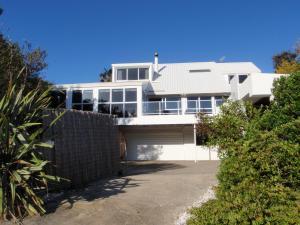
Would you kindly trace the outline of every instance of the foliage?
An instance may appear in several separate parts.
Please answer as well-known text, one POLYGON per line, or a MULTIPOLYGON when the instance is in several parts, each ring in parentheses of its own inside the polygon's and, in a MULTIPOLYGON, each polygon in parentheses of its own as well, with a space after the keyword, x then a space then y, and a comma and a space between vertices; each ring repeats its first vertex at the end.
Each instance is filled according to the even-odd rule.
POLYGON ((283 60, 279 66, 277 66, 276 71, 276 73, 283 74, 290 74, 296 72, 300 70, 300 63, 295 61, 291 62, 285 61, 287 60, 283 60))
MULTIPOLYGON (((58 179, 48 175, 43 171, 48 162, 43 160, 38 151, 39 148, 50 148, 52 147, 41 139, 42 135, 47 128, 41 124, 44 117, 43 110, 48 107, 50 100, 48 90, 41 93, 36 88, 26 93, 24 84, 19 89, 15 83, 13 86, 11 81, 7 91, 0 101, 0 136, 1 140, 0 145, 0 219, 21 218, 27 214, 31 215, 39 213, 44 213, 43 202, 41 196, 47 189, 48 181, 58 179)), ((61 114, 52 122, 50 126, 54 124, 62 115, 61 114)))
POLYGON ((100 73, 99 78, 101 83, 102 82, 111 82, 112 80, 112 70, 111 68, 109 69, 104 68, 104 71, 100 73))
POLYGON ((14 43, 4 37, 3 34, 0 34, 0 97, 3 96, 8 88, 9 82, 13 80, 17 88, 25 84, 24 90, 26 93, 33 89, 37 89, 42 92, 47 89, 50 83, 41 78, 41 72, 48 66, 45 62, 46 52, 38 48, 32 49, 29 43, 22 50, 17 43, 14 43), (21 74, 18 73, 21 71, 21 74))
POLYGON ((285 51, 279 54, 274 55, 272 59, 273 59, 273 63, 274 67, 276 73, 287 74, 295 73, 296 72, 300 70, 300 57, 299 59, 300 53, 300 44, 299 40, 296 44, 295 49, 292 51, 285 51))
POLYGON ((198 123, 204 123, 198 129, 206 128, 208 139, 208 144, 218 146, 220 150, 221 163, 218 175, 219 184, 216 190, 216 199, 207 202, 200 208, 192 208, 192 217, 188 224, 291 224, 300 224, 300 106, 300 72, 281 78, 275 82, 273 91, 274 99, 269 107, 256 109, 250 103, 236 102, 229 102, 223 105, 220 114, 214 118, 203 119, 198 123))

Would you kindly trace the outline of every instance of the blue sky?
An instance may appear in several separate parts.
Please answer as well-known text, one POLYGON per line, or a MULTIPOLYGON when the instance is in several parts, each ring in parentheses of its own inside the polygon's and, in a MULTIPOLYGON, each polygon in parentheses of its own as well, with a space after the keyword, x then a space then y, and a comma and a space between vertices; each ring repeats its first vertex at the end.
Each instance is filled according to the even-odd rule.
POLYGON ((299 24, 300 20, 300 0, 213 0, 207 1, 193 0, 154 0, 150 1, 142 0, 113 0, 109 1, 91 0, 59 0, 44 1, 36 0, 0 0, 0 4, 4 9, 4 13, 0 18, 0 30, 12 40, 22 43, 27 40, 35 47, 40 47, 48 52, 47 61, 48 69, 44 71, 43 76, 54 83, 67 83, 90 82, 98 81, 98 73, 113 63, 153 61, 153 55, 156 50, 160 53, 159 61, 163 63, 172 62, 207 61, 216 61, 225 56, 225 62, 238 61, 253 61, 265 72, 272 72, 272 55, 283 50, 291 50, 300 36, 299 24))

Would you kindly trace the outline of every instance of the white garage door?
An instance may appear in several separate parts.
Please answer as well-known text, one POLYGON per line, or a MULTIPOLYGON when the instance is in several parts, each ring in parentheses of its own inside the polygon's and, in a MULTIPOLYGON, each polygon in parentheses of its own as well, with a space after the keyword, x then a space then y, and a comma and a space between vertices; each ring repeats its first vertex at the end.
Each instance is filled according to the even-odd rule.
POLYGON ((151 131, 153 132, 126 133, 127 149, 127 159, 130 160, 183 160, 185 157, 184 135, 183 132, 158 132, 160 131, 155 132, 151 131))

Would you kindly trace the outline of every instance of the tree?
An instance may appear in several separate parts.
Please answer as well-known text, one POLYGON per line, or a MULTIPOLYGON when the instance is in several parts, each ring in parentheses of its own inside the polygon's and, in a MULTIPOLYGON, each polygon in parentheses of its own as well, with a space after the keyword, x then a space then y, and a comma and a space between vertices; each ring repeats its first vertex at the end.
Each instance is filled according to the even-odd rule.
POLYGON ((101 83, 102 82, 111 82, 112 80, 112 69, 110 68, 111 69, 104 68, 104 71, 100 73, 99 78, 101 83))
POLYGON ((251 103, 239 102, 228 102, 221 107, 221 113, 214 118, 201 115, 198 128, 207 135, 208 139, 207 145, 218 146, 221 162, 218 174, 218 185, 216 189, 216 199, 208 201, 200 208, 194 208, 189 224, 193 225, 234 224, 255 224, 259 225, 268 224, 299 224, 300 218, 300 159, 300 107, 300 72, 282 77, 275 82, 273 91, 274 99, 268 108, 254 108, 251 103))
POLYGON ((50 83, 41 78, 41 72, 48 66, 45 62, 46 52, 38 48, 33 50, 28 43, 22 50, 17 43, 14 43, 9 40, 5 38, 3 34, 0 34, 0 97, 4 95, 6 92, 10 81, 14 81, 17 88, 21 86, 21 85, 25 85, 24 91, 27 92, 38 87, 39 90, 44 91, 49 87, 50 83))
POLYGON ((299 40, 296 44, 295 49, 292 51, 285 51, 279 54, 274 55, 272 59, 273 59, 273 63, 274 67, 276 73, 290 74, 296 72, 300 70, 300 57, 299 59, 300 53, 300 43, 299 40))

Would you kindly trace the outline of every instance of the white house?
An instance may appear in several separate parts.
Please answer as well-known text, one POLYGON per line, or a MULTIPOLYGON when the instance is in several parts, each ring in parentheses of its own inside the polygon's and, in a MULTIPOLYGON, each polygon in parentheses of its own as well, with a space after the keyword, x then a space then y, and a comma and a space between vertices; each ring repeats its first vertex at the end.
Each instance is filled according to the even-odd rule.
POLYGON ((126 150, 125 156, 129 160, 213 160, 218 158, 215 149, 207 149, 197 143, 195 128, 196 121, 195 113, 202 112, 213 115, 218 113, 220 106, 226 98, 235 99, 248 99, 255 103, 269 100, 273 81, 281 75, 262 73, 260 69, 250 62, 221 63, 209 62, 176 63, 164 64, 158 63, 158 55, 156 52, 154 62, 140 63, 112 64, 112 82, 104 82, 56 85, 66 91, 66 107, 70 109, 85 110, 116 115, 123 144, 126 150))

